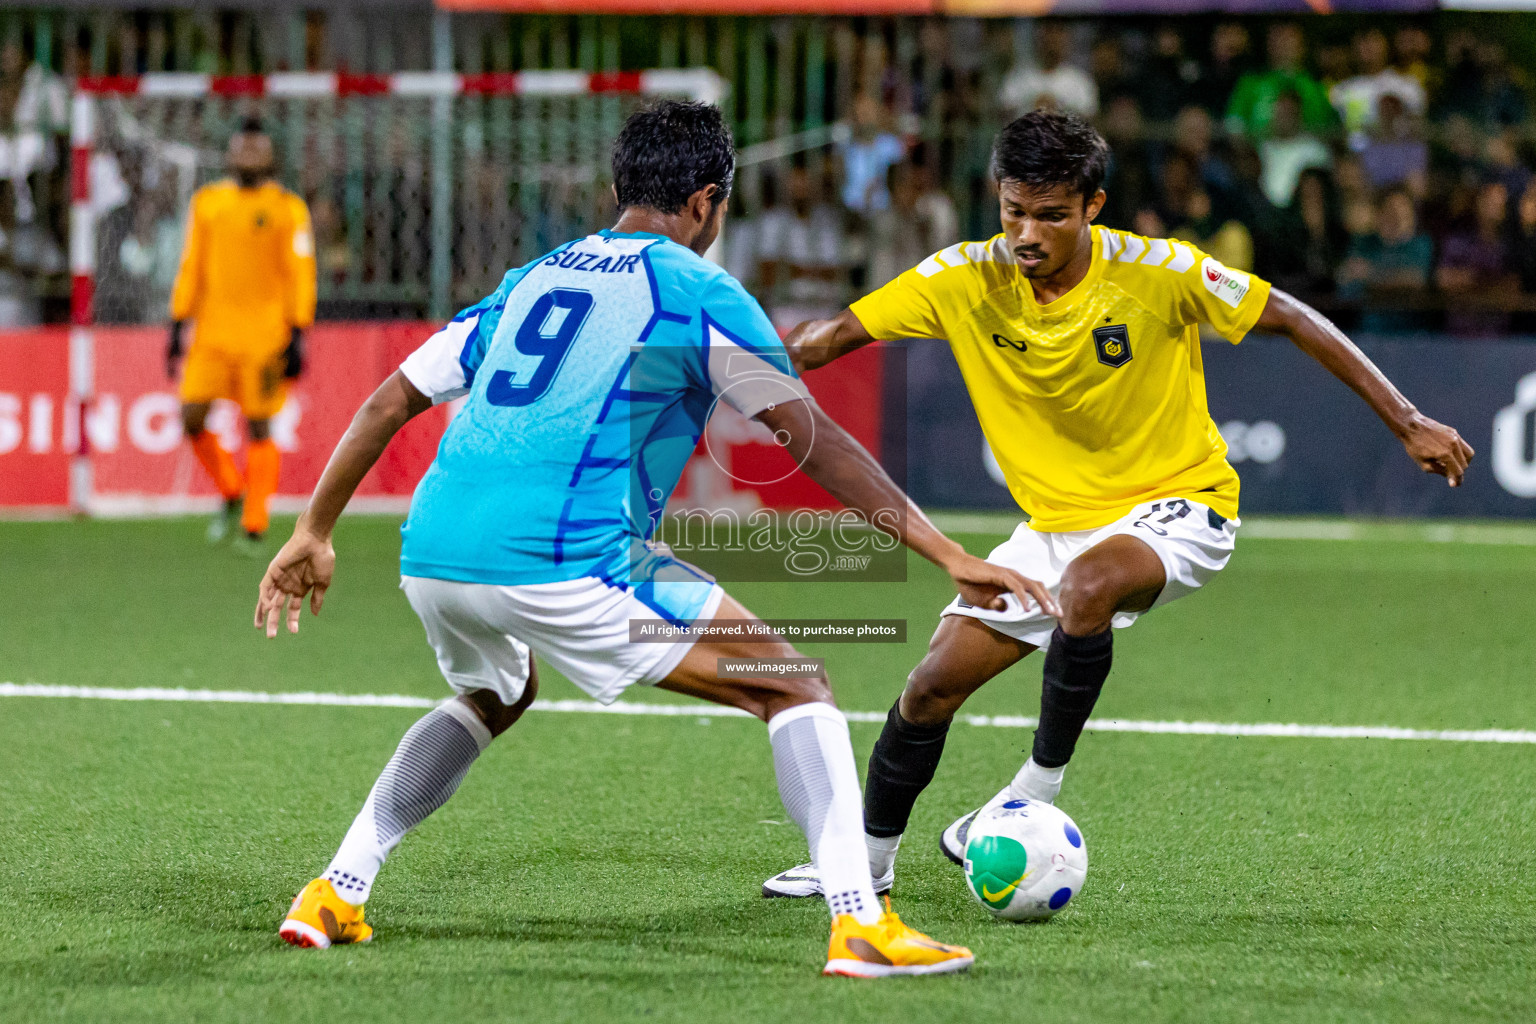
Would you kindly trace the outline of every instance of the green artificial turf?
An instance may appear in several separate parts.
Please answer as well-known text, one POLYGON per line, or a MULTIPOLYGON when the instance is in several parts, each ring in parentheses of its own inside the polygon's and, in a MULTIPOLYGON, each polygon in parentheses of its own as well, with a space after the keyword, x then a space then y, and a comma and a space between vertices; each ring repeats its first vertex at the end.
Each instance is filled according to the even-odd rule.
MULTIPOLYGON (((1048 925, 1015 927, 990 920, 936 849, 937 830, 996 789, 1018 765, 1028 730, 956 726, 935 783, 919 803, 899 864, 896 909, 936 937, 973 946, 979 963, 968 976, 871 982, 818 978, 828 921, 820 903, 759 899, 761 879, 806 857, 803 840, 779 806, 764 729, 750 719, 531 714, 483 756, 455 798, 398 849, 368 905, 376 942, 318 953, 283 946, 274 929, 294 891, 321 869, 415 710, 0 698, 0 1020, 416 1020, 959 1021, 1531 1021, 1536 1013, 1536 746, 1092 733, 1081 743, 1060 802, 1086 832, 1091 865, 1085 891, 1048 925)), ((1204 592, 1153 614, 1117 637, 1117 665, 1098 713, 1119 718, 1536 729, 1536 548, 1398 540, 1241 540, 1231 567, 1204 592)), ((395 522, 357 517, 339 530, 340 573, 323 615, 269 644, 248 623, 261 566, 201 546, 199 521, 0 523, 0 682, 437 695, 445 692, 417 623, 397 590, 395 522)), ((907 584, 739 585, 730 589, 759 615, 907 618, 908 644, 818 645, 845 708, 883 712, 918 658, 947 591, 938 572, 914 562, 907 584)), ((1038 658, 979 692, 967 711, 1031 716, 1038 702, 1038 658)), ((861 762, 879 727, 852 726, 861 762)), ((544 697, 579 697, 568 683, 548 677, 544 697)), ((628 700, 680 701, 647 689, 628 700)), ((997 537, 963 538, 984 552, 997 537)))

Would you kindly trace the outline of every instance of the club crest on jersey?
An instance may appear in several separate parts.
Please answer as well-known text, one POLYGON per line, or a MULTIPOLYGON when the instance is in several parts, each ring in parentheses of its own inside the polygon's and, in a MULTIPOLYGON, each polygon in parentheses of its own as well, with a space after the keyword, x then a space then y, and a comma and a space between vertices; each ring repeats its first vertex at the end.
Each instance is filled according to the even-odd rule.
POLYGON ((1131 360, 1132 354, 1128 326, 1124 324, 1115 324, 1095 328, 1092 332, 1098 360, 1109 367, 1118 368, 1131 360))
POLYGON ((1026 341, 1013 339, 994 333, 992 339, 995 345, 1000 348, 1005 347, 1010 347, 1020 352, 1027 351, 1027 345, 1026 341))

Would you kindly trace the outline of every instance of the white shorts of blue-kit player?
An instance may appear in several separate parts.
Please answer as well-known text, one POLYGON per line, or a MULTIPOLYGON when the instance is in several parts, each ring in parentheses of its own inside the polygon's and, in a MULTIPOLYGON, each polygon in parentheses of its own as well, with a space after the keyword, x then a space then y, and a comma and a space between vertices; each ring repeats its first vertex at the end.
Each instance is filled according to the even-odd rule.
POLYGON ((675 624, 714 617, 725 591, 708 578, 622 587, 591 576, 563 582, 520 585, 480 584, 404 575, 400 585, 423 624, 445 680, 458 692, 491 689, 504 704, 514 704, 522 697, 530 671, 530 650, 600 703, 611 704, 631 685, 657 683, 675 668, 693 644, 690 637, 671 642, 631 642, 630 620, 666 620, 675 624))
MULTIPOLYGON (((1224 519, 1207 506, 1193 499, 1169 498, 1140 504, 1119 520, 1096 529, 1066 532, 1041 532, 1020 523, 1010 538, 988 554, 987 561, 1012 569, 1043 584, 1054 595, 1058 595, 1068 564, 1084 552, 1114 535, 1134 536, 1151 547, 1163 564, 1166 582, 1153 607, 1159 607, 1200 588, 1225 566, 1232 553, 1240 519, 1224 519)), ((975 617, 997 631, 1044 650, 1058 622, 1032 601, 1027 611, 1012 594, 1007 594, 1005 611, 993 611, 972 606, 957 597, 941 614, 975 617)), ((1129 627, 1141 613, 1121 612, 1112 617, 1113 627, 1129 627)))

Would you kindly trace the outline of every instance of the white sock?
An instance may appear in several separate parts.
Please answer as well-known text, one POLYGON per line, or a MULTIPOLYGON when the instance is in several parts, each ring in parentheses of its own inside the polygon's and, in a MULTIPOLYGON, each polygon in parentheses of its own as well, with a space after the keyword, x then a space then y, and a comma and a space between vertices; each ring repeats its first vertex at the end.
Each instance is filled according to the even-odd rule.
POLYGON ((866 834, 865 839, 871 876, 877 879, 892 873, 896 854, 902 839, 901 835, 890 837, 877 837, 866 834))
POLYGON ((873 889, 863 827, 862 799, 846 719, 836 707, 818 702, 799 705, 776 714, 768 724, 780 794, 787 811, 805 833, 832 917, 850 913, 863 924, 873 924, 882 916, 873 889))
POLYGON ((374 880, 390 851, 397 845, 403 836, 449 799, 472 764, 493 737, 474 710, 455 699, 444 702, 413 725, 382 772, 324 874, 344 900, 359 906, 368 900, 374 880))
POLYGON ((1046 768, 1036 764, 1032 757, 1025 762, 1008 787, 1008 791, 1011 799, 1030 799, 1052 804, 1060 792, 1065 766, 1046 768))

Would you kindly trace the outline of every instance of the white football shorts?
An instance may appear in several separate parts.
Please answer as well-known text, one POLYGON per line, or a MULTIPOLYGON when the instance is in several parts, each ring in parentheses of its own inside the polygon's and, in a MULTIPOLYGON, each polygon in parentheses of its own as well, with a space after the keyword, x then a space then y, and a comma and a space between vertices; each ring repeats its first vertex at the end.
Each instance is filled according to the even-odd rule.
POLYGON ((611 704, 632 684, 655 684, 673 670, 693 644, 689 642, 630 643, 630 619, 682 621, 713 618, 725 591, 707 578, 623 587, 592 577, 552 583, 521 585, 480 584, 404 575, 400 586, 422 622, 444 678, 456 692, 491 689, 504 704, 512 705, 522 698, 530 672, 530 649, 599 703, 611 704))
MULTIPOLYGON (((1239 519, 1224 519, 1200 502, 1180 497, 1139 504, 1120 520, 1092 530, 1064 532, 1040 532, 1020 523, 1010 538, 990 552, 987 561, 1009 568, 1043 584, 1053 595, 1058 595, 1067 565, 1086 550, 1115 535, 1135 536, 1153 549, 1164 566, 1166 582, 1153 607, 1164 605, 1200 588, 1225 566, 1234 548, 1239 519)), ((1027 612, 1012 593, 1005 595, 1006 610, 996 611, 975 607, 956 597, 941 615, 965 615, 979 619, 998 632, 1045 650, 1058 621, 1041 610, 1032 600, 1027 612)), ((1141 613, 1121 611, 1111 619, 1115 629, 1130 626, 1141 613)))

